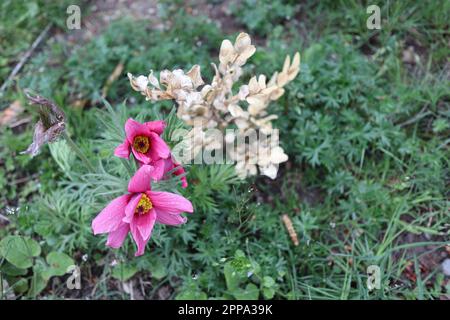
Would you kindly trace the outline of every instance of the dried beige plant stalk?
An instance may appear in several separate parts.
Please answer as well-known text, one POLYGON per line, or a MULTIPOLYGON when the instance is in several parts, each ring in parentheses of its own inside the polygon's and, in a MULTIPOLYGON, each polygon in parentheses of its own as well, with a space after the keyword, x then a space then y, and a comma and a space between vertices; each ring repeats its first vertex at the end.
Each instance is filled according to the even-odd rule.
POLYGON ((293 226, 293 224, 290 218, 287 214, 283 214, 282 216, 282 220, 294 245, 297 246, 299 245, 299 241, 297 235, 297 234, 293 226))
MULTIPOLYGON (((279 99, 284 93, 284 87, 297 76, 300 70, 300 56, 298 52, 292 58, 286 57, 282 70, 273 74, 268 82, 265 75, 253 76, 248 83, 240 86, 238 90, 233 91, 234 84, 238 81, 243 72, 242 68, 256 50, 248 34, 240 33, 234 43, 226 39, 222 42, 219 55, 219 65, 211 63, 216 73, 210 84, 205 84, 201 76, 199 65, 195 65, 186 73, 180 69, 160 71, 159 81, 151 71, 149 75, 135 77, 129 73, 128 75, 132 88, 145 96, 147 100, 154 101, 171 99, 178 104, 177 116, 190 126, 201 124, 201 133, 209 128, 216 128, 224 132, 228 128, 236 127, 239 135, 244 135, 251 130, 256 130, 269 138, 275 132, 271 122, 278 117, 268 113, 267 109, 271 101, 279 99)), ((236 172, 243 178, 249 175, 256 175, 259 169, 261 173, 274 179, 277 173, 278 165, 288 159, 282 148, 278 145, 278 138, 269 142, 256 141, 257 145, 239 148, 230 155, 236 162, 236 172)), ((222 148, 224 144, 231 144, 237 139, 237 135, 228 135, 223 142, 210 139, 193 139, 200 129, 194 128, 188 136, 192 150, 199 150, 203 147, 210 149, 222 148)))

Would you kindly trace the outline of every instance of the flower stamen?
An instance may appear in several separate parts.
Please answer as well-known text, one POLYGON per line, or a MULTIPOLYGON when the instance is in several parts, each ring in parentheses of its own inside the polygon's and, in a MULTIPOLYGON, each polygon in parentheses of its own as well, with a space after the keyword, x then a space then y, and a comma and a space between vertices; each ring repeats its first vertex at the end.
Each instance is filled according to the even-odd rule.
POLYGON ((143 215, 148 213, 153 207, 153 205, 149 198, 146 194, 142 194, 141 198, 138 203, 135 210, 135 214, 139 215, 143 215))
POLYGON ((150 148, 150 141, 148 137, 146 136, 137 136, 134 138, 133 145, 134 149, 139 152, 144 154, 147 153, 150 148))

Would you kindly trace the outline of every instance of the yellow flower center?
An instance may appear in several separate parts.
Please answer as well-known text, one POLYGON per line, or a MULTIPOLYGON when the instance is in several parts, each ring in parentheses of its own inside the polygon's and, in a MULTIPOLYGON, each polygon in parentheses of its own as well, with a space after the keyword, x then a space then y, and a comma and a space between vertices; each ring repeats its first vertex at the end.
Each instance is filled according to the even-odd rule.
POLYGON ((133 145, 134 149, 139 152, 144 154, 147 153, 150 147, 150 141, 148 137, 146 136, 137 136, 134 138, 133 145))
POLYGON ((149 198, 146 194, 142 194, 142 196, 138 203, 135 210, 135 214, 140 215, 142 215, 148 213, 153 207, 153 205, 149 198))

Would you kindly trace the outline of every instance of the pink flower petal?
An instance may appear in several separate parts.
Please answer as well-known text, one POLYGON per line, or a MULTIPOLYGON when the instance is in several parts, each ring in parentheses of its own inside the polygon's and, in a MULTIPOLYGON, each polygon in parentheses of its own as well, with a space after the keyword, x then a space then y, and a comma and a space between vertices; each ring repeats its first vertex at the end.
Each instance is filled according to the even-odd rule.
POLYGON ((128 203, 129 199, 129 195, 123 195, 111 201, 95 218, 92 223, 92 229, 94 234, 104 233, 108 233, 117 229, 120 225, 125 215, 125 209, 128 203))
POLYGON ((166 170, 166 161, 169 159, 161 159, 152 163, 152 164, 154 168, 153 174, 153 178, 158 181, 162 179, 166 170))
POLYGON ((123 222, 127 223, 131 223, 132 220, 134 216, 136 208, 142 196, 142 193, 138 193, 138 194, 133 195, 129 201, 128 204, 125 209, 125 214, 122 220, 123 222))
POLYGON ((151 180, 155 179, 154 167, 153 167, 149 165, 145 165, 141 166, 130 180, 128 186, 128 191, 131 193, 142 193, 146 191, 151 190, 151 180))
POLYGON ((161 135, 163 132, 166 126, 166 125, 165 121, 161 120, 156 121, 146 122, 145 125, 152 131, 159 135, 161 135))
POLYGON ((156 134, 152 132, 149 136, 151 145, 148 153, 152 160, 155 161, 159 160, 161 158, 165 159, 169 157, 170 153, 170 149, 169 148, 163 139, 156 134))
POLYGON ((188 186, 187 178, 186 177, 182 177, 181 179, 182 183, 182 188, 187 188, 188 186))
POLYGON ((130 145, 127 139, 125 139, 124 142, 117 147, 116 148, 114 152, 114 155, 121 158, 125 158, 128 159, 130 154, 130 145))
MULTIPOLYGON (((185 170, 180 164, 175 161, 173 157, 170 157, 166 159, 165 158, 164 163, 165 163, 164 170, 162 177, 167 173, 171 171, 173 171, 171 173, 176 176, 183 175, 185 174, 185 170)), ((188 186, 187 180, 185 176, 182 176, 180 179, 182 183, 182 187, 185 188, 188 186)), ((157 168, 158 171, 161 168, 157 168)), ((156 163, 153 165, 156 166, 156 163)))
POLYGON ((185 175, 184 175, 186 172, 184 168, 178 163, 174 162, 174 168, 176 168, 175 172, 174 170, 174 175, 179 176, 179 175, 183 175, 180 179, 182 183, 182 188, 187 188, 188 186, 187 179, 185 175))
POLYGON ((106 245, 111 247, 113 248, 117 248, 121 247, 130 229, 129 224, 121 222, 123 223, 115 230, 109 233, 106 245))
POLYGON ((187 218, 183 216, 175 214, 169 214, 165 212, 161 211, 161 212, 156 209, 154 209, 156 212, 156 222, 160 223, 161 224, 171 225, 173 226, 183 224, 187 221, 187 218))
POLYGON ((133 148, 132 149, 133 154, 138 161, 143 164, 150 164, 152 160, 152 159, 149 155, 151 151, 151 147, 147 154, 144 154, 137 151, 133 148))
POLYGON ((133 238, 137 246, 137 250, 135 254, 135 256, 139 256, 144 254, 145 248, 146 245, 149 239, 148 238, 146 242, 143 238, 139 230, 138 229, 136 224, 130 224, 130 230, 133 238))
POLYGON ((158 213, 164 212, 171 214, 178 214, 182 212, 186 212, 193 213, 193 208, 191 202, 182 196, 173 193, 165 192, 159 192, 151 191, 147 193, 149 196, 154 208, 156 208, 158 213))
POLYGON ((126 121, 125 126, 125 130, 127 139, 131 146, 133 144, 135 136, 141 135, 145 136, 149 136, 151 132, 146 125, 140 123, 131 118, 130 118, 126 121))
POLYGON ((136 227, 140 234, 143 240, 146 241, 150 238, 156 218, 156 214, 153 209, 151 211, 145 214, 139 215, 135 215, 132 220, 130 224, 132 228, 136 227))

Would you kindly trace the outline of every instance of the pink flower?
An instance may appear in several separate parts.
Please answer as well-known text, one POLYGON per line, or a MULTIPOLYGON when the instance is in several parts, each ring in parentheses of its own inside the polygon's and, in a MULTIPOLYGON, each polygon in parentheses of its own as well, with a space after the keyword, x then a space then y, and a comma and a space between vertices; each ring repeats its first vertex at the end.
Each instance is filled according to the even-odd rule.
POLYGON ((114 248, 120 247, 123 243, 129 231, 138 247, 135 256, 141 256, 144 252, 145 246, 150 238, 155 222, 168 225, 179 225, 185 223, 187 219, 180 214, 186 212, 193 213, 193 208, 191 202, 185 198, 179 195, 167 192, 151 191, 150 181, 155 178, 155 171, 153 167, 149 165, 143 165, 130 180, 128 187, 129 193, 116 198, 109 203, 97 216, 92 223, 93 234, 108 233, 107 245, 114 248))
POLYGON ((166 161, 170 162, 172 164, 168 167, 171 168, 167 171, 173 170, 172 169, 176 168, 177 169, 173 171, 173 174, 177 176, 182 175, 184 175, 180 178, 182 182, 182 188, 187 188, 188 186, 187 179, 185 175, 185 170, 181 165, 181 164, 177 162, 173 159, 167 159, 166 161))
POLYGON ((165 121, 153 121, 142 124, 130 118, 129 118, 125 124, 125 129, 126 137, 123 143, 115 149, 114 154, 118 157, 125 158, 129 158, 131 150, 138 161, 144 164, 149 164, 153 161, 155 161, 168 158, 170 154, 170 149, 160 136, 165 128, 165 121))
POLYGON ((157 180, 161 180, 164 176, 166 174, 172 170, 171 174, 178 176, 183 175, 180 179, 182 183, 182 188, 186 188, 188 186, 187 179, 185 175, 185 170, 172 156, 166 159, 161 159, 157 161, 152 163, 152 164, 155 168, 155 179, 157 180))

